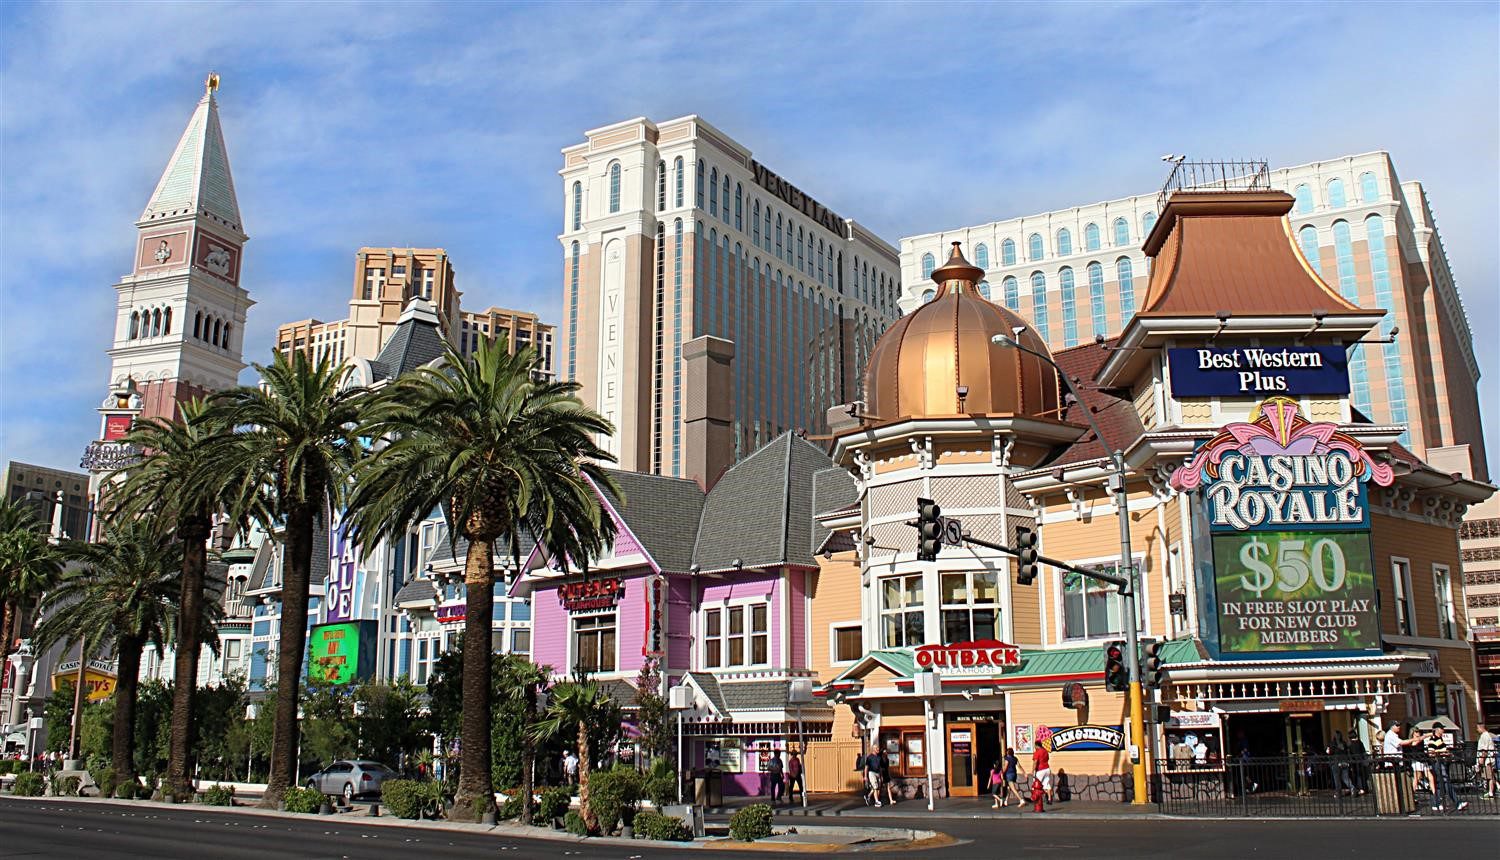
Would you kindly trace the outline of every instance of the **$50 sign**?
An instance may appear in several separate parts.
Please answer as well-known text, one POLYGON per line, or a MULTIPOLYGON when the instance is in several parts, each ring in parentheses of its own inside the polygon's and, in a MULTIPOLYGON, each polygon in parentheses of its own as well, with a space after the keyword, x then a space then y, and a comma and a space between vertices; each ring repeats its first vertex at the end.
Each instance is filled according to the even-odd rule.
POLYGON ((1354 651, 1378 649, 1380 645, 1369 537, 1368 533, 1258 532, 1213 536, 1220 644, 1223 651, 1241 653, 1273 651, 1354 651))

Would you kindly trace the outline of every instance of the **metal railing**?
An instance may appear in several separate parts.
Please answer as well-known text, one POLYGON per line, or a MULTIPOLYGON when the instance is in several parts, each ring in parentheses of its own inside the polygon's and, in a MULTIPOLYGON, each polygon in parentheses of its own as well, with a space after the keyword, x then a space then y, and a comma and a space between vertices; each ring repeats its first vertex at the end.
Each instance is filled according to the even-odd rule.
POLYGON ((1259 191, 1270 190, 1268 162, 1264 160, 1248 160, 1244 161, 1221 161, 1199 162, 1174 161, 1172 170, 1158 195, 1158 211, 1163 210, 1171 194, 1178 191, 1259 191))
POLYGON ((1413 758, 1317 754, 1237 759, 1217 765, 1205 765, 1183 760, 1156 760, 1152 777, 1151 792, 1164 815, 1264 818, 1285 817, 1333 817, 1422 814, 1500 815, 1500 799, 1488 795, 1487 774, 1471 746, 1438 763, 1413 758))

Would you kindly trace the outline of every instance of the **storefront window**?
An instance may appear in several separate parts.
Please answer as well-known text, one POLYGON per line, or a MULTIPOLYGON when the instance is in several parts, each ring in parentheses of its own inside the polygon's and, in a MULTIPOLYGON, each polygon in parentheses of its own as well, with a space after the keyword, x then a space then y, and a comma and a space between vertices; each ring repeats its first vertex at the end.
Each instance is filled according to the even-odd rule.
POLYGON ((882 598, 881 609, 884 647, 915 647, 924 643, 924 594, 921 574, 882 579, 882 598))
POLYGON ((574 622, 574 649, 576 666, 585 671, 615 671, 615 651, 616 617, 614 612, 602 615, 575 617, 574 622))
POLYGON ((880 752, 886 759, 892 775, 904 777, 921 777, 926 775, 926 757, 924 731, 914 728, 906 730, 888 730, 880 734, 880 752))
POLYGON ((944 644, 951 644, 996 638, 999 621, 998 588, 998 574, 993 571, 943 573, 940 578, 944 644))
POLYGON ((1067 573, 1062 578, 1064 635, 1065 639, 1088 639, 1120 634, 1123 630, 1122 607, 1114 587, 1073 573, 1067 573))

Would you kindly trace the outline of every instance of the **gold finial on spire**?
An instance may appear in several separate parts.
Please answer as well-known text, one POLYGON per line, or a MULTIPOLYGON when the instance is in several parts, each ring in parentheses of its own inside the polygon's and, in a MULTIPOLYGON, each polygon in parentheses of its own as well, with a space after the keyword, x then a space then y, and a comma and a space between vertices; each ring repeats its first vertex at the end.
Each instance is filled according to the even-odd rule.
POLYGON ((206 94, 211 95, 218 89, 220 83, 220 79, 217 72, 211 71, 208 76, 205 82, 206 90, 206 94))

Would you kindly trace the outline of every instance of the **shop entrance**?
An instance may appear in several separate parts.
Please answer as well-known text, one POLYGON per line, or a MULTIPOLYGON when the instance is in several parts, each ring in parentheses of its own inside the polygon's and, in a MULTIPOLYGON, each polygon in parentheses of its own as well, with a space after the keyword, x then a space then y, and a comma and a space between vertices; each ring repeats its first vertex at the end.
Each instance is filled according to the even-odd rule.
POLYGON ((976 796, 983 790, 987 790, 988 769, 1001 757, 1002 722, 991 717, 975 720, 950 718, 946 725, 946 741, 948 794, 952 796, 976 796))
POLYGON ((1248 748, 1249 756, 1253 758, 1320 754, 1326 746, 1323 729, 1323 721, 1318 714, 1247 713, 1227 716, 1225 755, 1232 760, 1242 755, 1241 748, 1248 748))

